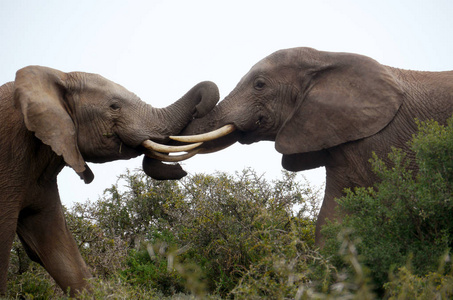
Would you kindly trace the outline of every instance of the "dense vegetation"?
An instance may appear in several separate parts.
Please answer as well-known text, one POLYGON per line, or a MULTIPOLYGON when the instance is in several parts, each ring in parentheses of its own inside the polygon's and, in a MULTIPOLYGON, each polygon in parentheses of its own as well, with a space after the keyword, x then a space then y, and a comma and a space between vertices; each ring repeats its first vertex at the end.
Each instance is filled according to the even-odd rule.
MULTIPOLYGON (((95 276, 91 281, 95 298, 134 299, 358 299, 445 299, 453 297, 453 271, 450 257, 453 237, 453 121, 444 126, 429 122, 419 124, 420 132, 411 142, 420 170, 416 175, 407 170, 408 158, 396 149, 388 155, 393 164, 387 166, 376 156, 370 162, 382 181, 374 188, 360 188, 348 191, 346 196, 338 200, 340 213, 345 216, 342 223, 332 222, 325 226, 326 245, 321 251, 314 246, 314 225, 322 192, 311 188, 300 174, 283 172, 281 179, 270 182, 250 169, 232 175, 223 173, 191 175, 180 181, 154 181, 140 172, 126 172, 98 201, 79 203, 66 211, 68 225, 75 236, 84 258, 95 276)), ((29 261, 17 241, 12 252, 8 289, 8 297, 32 299, 66 298, 40 266, 29 261)), ((89 300, 93 296, 81 295, 89 300)))

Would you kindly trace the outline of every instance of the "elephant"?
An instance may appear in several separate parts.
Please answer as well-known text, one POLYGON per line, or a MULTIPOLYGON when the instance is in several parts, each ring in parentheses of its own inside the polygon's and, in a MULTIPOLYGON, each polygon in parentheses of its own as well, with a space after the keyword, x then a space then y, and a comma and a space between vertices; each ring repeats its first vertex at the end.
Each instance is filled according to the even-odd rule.
MULTIPOLYGON (((335 216, 336 198, 341 197, 347 188, 372 186, 378 179, 371 169, 370 160, 373 152, 389 164, 387 156, 392 147, 402 148, 413 162, 414 156, 407 143, 417 130, 415 119, 424 120, 433 119, 444 125, 453 112, 453 71, 426 72, 403 70, 383 65, 368 57, 356 54, 319 51, 311 48, 300 47, 276 51, 255 64, 230 93, 212 110, 202 118, 193 120, 182 132, 181 136, 170 137, 181 142, 204 142, 198 153, 207 153, 217 151, 237 142, 248 144, 264 140, 274 141, 276 150, 282 154, 282 165, 285 170, 300 171, 324 166, 326 171, 325 192, 316 224, 315 239, 317 245, 323 245, 320 229, 327 219, 333 220, 342 216, 335 216), (226 132, 219 135, 206 133, 212 129, 226 132)), ((410 168, 416 170, 416 163, 411 163, 410 168)))
POLYGON ((11 248, 16 232, 30 258, 42 265, 64 291, 70 290, 71 296, 90 287, 86 280, 92 276, 79 252, 75 241, 67 227, 57 187, 57 175, 67 164, 88 184, 95 178, 86 162, 102 163, 122 159, 130 159, 145 153, 143 165, 146 174, 159 179, 178 179, 186 174, 179 165, 167 164, 153 158, 153 151, 181 152, 188 148, 176 148, 163 145, 169 135, 176 134, 193 118, 202 116, 215 106, 219 98, 217 86, 209 81, 198 83, 179 100, 165 108, 154 108, 123 87, 96 74, 80 72, 65 72, 41 66, 29 66, 17 71, 15 81, 0 86, 0 166, 0 295, 6 293, 7 273, 11 248))

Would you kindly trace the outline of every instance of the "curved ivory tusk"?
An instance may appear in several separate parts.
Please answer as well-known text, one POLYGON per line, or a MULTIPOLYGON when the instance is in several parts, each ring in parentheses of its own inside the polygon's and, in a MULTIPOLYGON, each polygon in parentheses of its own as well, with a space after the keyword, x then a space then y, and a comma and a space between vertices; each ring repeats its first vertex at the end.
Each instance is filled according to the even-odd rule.
POLYGON ((187 153, 179 155, 170 156, 153 150, 149 150, 145 152, 145 155, 158 160, 166 162, 177 162, 185 160, 190 158, 197 154, 201 149, 199 148, 200 149, 195 149, 187 152, 187 153))
POLYGON ((171 139, 182 142, 188 142, 192 143, 199 142, 205 142, 213 140, 224 136, 234 131, 236 127, 232 124, 228 124, 216 130, 206 133, 197 135, 181 136, 170 136, 171 139))
POLYGON ((150 140, 145 140, 142 144, 146 149, 161 152, 167 153, 178 152, 183 152, 191 150, 201 145, 203 143, 201 142, 200 142, 188 145, 178 146, 171 146, 160 144, 157 143, 150 140))

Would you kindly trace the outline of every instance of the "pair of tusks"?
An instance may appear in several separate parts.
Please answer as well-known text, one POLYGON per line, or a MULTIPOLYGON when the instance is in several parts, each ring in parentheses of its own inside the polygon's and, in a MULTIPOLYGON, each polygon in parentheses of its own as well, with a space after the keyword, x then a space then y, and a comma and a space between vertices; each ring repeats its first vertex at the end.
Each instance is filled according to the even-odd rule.
POLYGON ((157 143, 150 140, 145 140, 141 145, 147 149, 145 154, 150 157, 157 159, 161 161, 170 162, 177 162, 185 160, 195 155, 202 150, 198 147, 204 142, 210 141, 224 136, 234 131, 236 126, 229 124, 215 130, 207 133, 195 135, 185 136, 170 136, 170 139, 181 142, 191 143, 191 144, 179 146, 170 146, 157 143), (185 154, 175 155, 171 156, 168 154, 176 152, 186 152, 185 154))

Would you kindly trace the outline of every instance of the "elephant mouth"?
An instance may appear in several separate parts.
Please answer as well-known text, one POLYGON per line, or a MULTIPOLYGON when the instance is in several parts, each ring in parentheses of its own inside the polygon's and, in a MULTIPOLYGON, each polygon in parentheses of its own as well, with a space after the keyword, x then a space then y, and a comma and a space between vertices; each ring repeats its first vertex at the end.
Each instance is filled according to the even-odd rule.
MULTIPOLYGON (((233 124, 228 124, 216 130, 203 134, 183 136, 170 136, 169 138, 178 142, 187 143, 186 145, 176 146, 160 144, 147 139, 141 144, 145 149, 144 154, 149 157, 166 162, 178 162, 190 158, 199 153, 208 153, 200 146, 205 142, 206 142, 218 139, 231 133, 237 129, 233 124), (183 154, 176 154, 181 152, 183 154)), ((214 149, 207 152, 214 152, 222 149, 214 149)))
POLYGON ((256 138, 246 134, 247 133, 243 133, 238 140, 238 142, 242 144, 249 145, 254 143, 258 141, 256 138))

